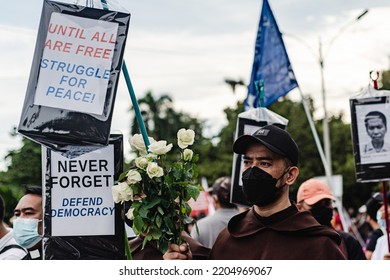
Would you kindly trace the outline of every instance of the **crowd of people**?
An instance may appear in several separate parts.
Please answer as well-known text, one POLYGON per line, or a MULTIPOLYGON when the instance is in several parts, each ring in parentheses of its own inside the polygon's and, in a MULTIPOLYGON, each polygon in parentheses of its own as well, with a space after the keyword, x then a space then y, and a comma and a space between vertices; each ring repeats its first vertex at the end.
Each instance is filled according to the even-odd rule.
MULTIPOLYGON (((243 158, 242 189, 243 195, 251 206, 241 210, 231 202, 231 195, 232 182, 229 176, 218 178, 210 190, 211 199, 215 212, 198 220, 191 230, 182 232, 184 244, 171 244, 164 254, 150 241, 145 247, 143 234, 128 239, 133 259, 178 259, 182 260, 199 259, 222 260, 228 259, 237 260, 259 259, 278 260, 365 260, 390 259, 386 229, 385 201, 390 202, 390 196, 385 198, 379 193, 372 194, 360 211, 360 216, 354 221, 355 225, 363 220, 367 229, 365 234, 356 237, 356 232, 337 227, 334 203, 336 199, 328 185, 322 181, 312 177, 300 185, 295 200, 290 199, 290 188, 299 176, 299 151, 298 146, 287 131, 272 125, 266 125, 250 135, 242 135, 234 142, 233 151, 243 158)), ((42 259, 43 216, 42 197, 42 188, 34 187, 26 190, 25 194, 15 206, 12 227, 4 219, 4 201, 0 196, 0 259, 42 259)), ((131 221, 124 216, 125 222, 131 226, 131 221)))

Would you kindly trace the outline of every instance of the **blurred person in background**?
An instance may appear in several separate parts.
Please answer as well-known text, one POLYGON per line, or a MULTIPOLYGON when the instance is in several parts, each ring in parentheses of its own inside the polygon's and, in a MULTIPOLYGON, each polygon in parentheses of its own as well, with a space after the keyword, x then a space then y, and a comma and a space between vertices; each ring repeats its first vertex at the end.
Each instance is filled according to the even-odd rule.
MULTIPOLYGON (((333 228, 331 222, 334 217, 334 210, 332 202, 336 200, 328 186, 320 180, 313 178, 302 183, 299 188, 297 194, 297 207, 302 211, 309 211, 320 224, 333 228)), ((336 229, 342 240, 340 247, 347 259, 354 260, 367 260, 360 244, 352 234, 336 229)))
MULTIPOLYGON (((385 205, 382 205, 380 209, 378 210, 377 215, 377 221, 383 233, 384 234, 377 239, 377 245, 376 243, 375 249, 372 254, 372 260, 382 260, 386 258, 386 254, 389 254, 388 238, 386 234, 386 230, 385 211, 385 205)), ((389 202, 390 204, 389 198, 387 201, 388 205, 387 209, 388 213, 388 217, 390 217, 390 209, 389 202)), ((390 191, 387 195, 387 199, 388 198, 390 197, 390 191)), ((390 222, 389 220, 388 223, 390 222)))
POLYGON ((382 195, 378 192, 372 194, 365 204, 366 208, 366 220, 369 224, 373 230, 369 234, 366 241, 365 254, 367 259, 370 260, 375 249, 377 242, 378 238, 380 238, 384 233, 384 229, 382 229, 378 223, 377 218, 377 214, 383 203, 383 199, 382 195))
POLYGON ((192 227, 191 236, 205 246, 211 248, 215 241, 221 230, 225 228, 230 218, 239 213, 239 212, 235 204, 230 203, 231 182, 231 178, 227 176, 216 179, 211 189, 212 195, 212 203, 216 211, 211 215, 205 217, 197 221, 196 225, 192 227))

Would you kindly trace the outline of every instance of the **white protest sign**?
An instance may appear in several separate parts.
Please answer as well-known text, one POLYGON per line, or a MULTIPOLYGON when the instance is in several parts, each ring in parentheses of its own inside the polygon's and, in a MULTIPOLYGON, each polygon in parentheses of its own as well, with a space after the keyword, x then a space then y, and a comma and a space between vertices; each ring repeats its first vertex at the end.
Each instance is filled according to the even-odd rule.
POLYGON ((114 183, 114 145, 107 145, 109 146, 85 154, 76 158, 70 159, 63 156, 59 153, 52 151, 50 160, 51 172, 51 214, 52 236, 82 236, 115 235, 115 204, 112 197, 111 187, 114 183))
POLYGON ((96 114, 102 114, 103 112, 112 62, 118 28, 118 23, 103 21, 53 12, 50 21, 45 42, 43 54, 40 64, 39 78, 34 100, 34 104, 80 112, 96 114))

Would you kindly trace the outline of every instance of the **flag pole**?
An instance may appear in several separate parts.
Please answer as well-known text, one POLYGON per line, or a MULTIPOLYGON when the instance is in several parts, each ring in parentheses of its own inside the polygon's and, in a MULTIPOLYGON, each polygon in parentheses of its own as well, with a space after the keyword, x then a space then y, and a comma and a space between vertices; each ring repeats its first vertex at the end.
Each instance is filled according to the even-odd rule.
POLYGON ((263 80, 259 80, 261 81, 254 81, 257 94, 259 97, 259 107, 265 107, 264 102, 264 84, 263 80))
MULTIPOLYGON (((318 152, 319 152, 322 163, 324 167, 327 180, 332 177, 331 176, 331 171, 330 171, 328 162, 321 144, 320 139, 319 137, 312 118, 306 101, 303 95, 301 88, 298 85, 298 88, 301 98, 305 113, 309 123, 317 148, 318 152)), ((347 231, 347 228, 343 210, 342 203, 338 198, 336 201, 336 205, 339 210, 339 212, 344 231, 347 231)), ((330 181, 326 182, 331 186, 331 182, 330 181)))
POLYGON ((149 147, 150 143, 144 123, 142 117, 139 107, 130 78, 125 61, 126 60, 123 60, 122 71, 124 75, 127 87, 128 87, 129 93, 133 106, 139 127, 146 147, 149 147))
POLYGON ((320 155, 321 160, 323 164, 327 178, 329 178, 330 174, 329 166, 323 150, 322 146, 315 127, 314 122, 312 118, 306 101, 303 95, 302 91, 300 87, 298 87, 305 113, 309 122, 309 125, 311 129, 317 148, 320 155))

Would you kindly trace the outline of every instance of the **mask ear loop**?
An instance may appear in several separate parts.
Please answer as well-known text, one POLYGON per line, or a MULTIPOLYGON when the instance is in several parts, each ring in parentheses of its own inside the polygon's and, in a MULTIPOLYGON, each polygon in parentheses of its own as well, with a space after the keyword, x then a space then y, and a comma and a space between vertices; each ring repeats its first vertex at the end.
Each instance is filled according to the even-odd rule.
POLYGON ((277 180, 278 182, 283 176, 284 178, 284 175, 288 173, 291 169, 291 167, 288 167, 283 173, 277 180))

